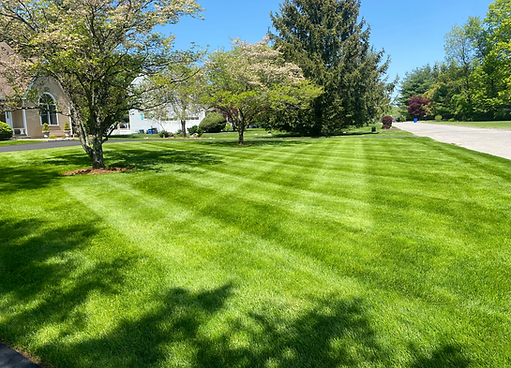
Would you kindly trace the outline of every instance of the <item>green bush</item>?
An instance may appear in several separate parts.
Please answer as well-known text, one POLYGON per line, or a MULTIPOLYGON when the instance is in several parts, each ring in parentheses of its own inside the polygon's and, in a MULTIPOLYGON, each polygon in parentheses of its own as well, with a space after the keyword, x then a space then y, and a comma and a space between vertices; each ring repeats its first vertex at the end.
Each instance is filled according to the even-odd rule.
POLYGON ((0 122, 0 140, 6 140, 11 138, 13 134, 13 129, 7 124, 3 122, 0 122))
POLYGON ((49 132, 50 130, 50 128, 48 124, 46 123, 44 123, 42 127, 42 131, 45 132, 49 132))
POLYGON ((457 121, 453 118, 450 118, 449 121, 450 122, 454 122, 457 121))
POLYGON ((438 122, 442 120, 442 116, 440 115, 436 115, 435 118, 436 121, 438 122))
POLYGON ((226 121, 225 117, 221 114, 216 112, 211 112, 206 115, 206 117, 200 122, 199 127, 203 129, 204 132, 209 133, 216 133, 220 132, 224 130, 226 126, 226 121))
POLYGON ((168 131, 163 130, 158 133, 158 134, 160 138, 166 138, 170 137, 170 133, 166 132, 168 131))
POLYGON ((63 131, 64 130, 71 130, 70 127, 70 126, 69 122, 65 122, 64 125, 63 131))
POLYGON ((203 135, 204 131, 205 130, 201 127, 196 125, 187 129, 190 135, 197 133, 199 137, 203 135))

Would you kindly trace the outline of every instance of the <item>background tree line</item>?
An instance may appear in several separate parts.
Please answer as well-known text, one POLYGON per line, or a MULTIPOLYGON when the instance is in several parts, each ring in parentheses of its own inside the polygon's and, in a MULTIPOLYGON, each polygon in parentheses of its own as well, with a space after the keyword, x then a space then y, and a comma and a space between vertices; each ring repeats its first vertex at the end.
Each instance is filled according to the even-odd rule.
POLYGON ((407 74, 401 84, 399 101, 402 116, 409 118, 420 117, 434 118, 440 116, 444 119, 471 120, 506 120, 511 118, 511 2, 507 0, 497 0, 489 6, 486 18, 470 17, 466 23, 460 26, 455 25, 445 37, 445 47, 446 57, 444 62, 420 67, 407 74))

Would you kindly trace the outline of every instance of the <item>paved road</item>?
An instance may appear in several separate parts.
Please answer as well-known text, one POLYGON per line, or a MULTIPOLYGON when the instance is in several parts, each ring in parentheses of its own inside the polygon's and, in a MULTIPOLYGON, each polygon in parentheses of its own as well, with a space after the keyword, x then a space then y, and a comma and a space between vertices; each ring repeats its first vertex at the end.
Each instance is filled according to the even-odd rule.
POLYGON ((37 365, 26 358, 22 355, 2 344, 0 344, 0 368, 42 368, 38 365, 37 365))
POLYGON ((31 143, 14 145, 0 146, 0 152, 11 152, 31 150, 46 149, 50 148, 67 147, 79 145, 81 143, 77 140, 59 140, 57 141, 42 141, 38 143, 31 143))
POLYGON ((428 137, 441 142, 454 144, 468 149, 501 157, 511 160, 511 130, 503 129, 494 129, 467 127, 460 126, 423 123, 404 122, 402 123, 393 123, 393 126, 412 133, 417 136, 428 137))

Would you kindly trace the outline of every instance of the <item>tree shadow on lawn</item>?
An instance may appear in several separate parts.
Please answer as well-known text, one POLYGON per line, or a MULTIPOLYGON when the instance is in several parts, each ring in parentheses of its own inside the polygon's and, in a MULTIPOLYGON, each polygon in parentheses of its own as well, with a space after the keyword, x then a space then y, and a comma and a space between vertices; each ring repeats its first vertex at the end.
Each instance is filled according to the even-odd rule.
POLYGON ((109 166, 129 167, 133 167, 138 170, 151 171, 161 171, 161 165, 179 165, 183 166, 196 167, 214 165, 223 163, 223 161, 217 156, 206 153, 194 151, 175 150, 171 149, 154 150, 136 149, 130 147, 129 149, 122 148, 114 150, 109 149, 105 156, 109 166))
POLYGON ((218 330, 210 331, 207 326, 224 310, 234 288, 230 283, 214 289, 196 293, 175 287, 160 297, 162 307, 136 320, 126 320, 107 335, 63 347, 66 355, 75 357, 77 367, 120 367, 178 366, 178 362, 194 367, 324 367, 353 366, 388 361, 389 355, 380 347, 365 315, 363 303, 357 299, 323 300, 318 302, 316 307, 295 318, 285 317, 271 308, 234 318, 222 324, 218 330))
POLYGON ((2 165, 2 172, 0 182, 0 192, 8 194, 26 190, 41 190, 42 194, 45 188, 52 186, 54 182, 60 179, 60 173, 46 168, 37 168, 31 165, 29 166, 6 166, 2 165))
MULTIPOLYGON (((243 310, 232 310, 230 301, 235 299, 236 286, 229 282, 210 289, 193 291, 179 287, 169 287, 157 292, 145 292, 144 275, 135 271, 143 260, 142 255, 128 252, 120 254, 105 254, 103 259, 94 259, 78 254, 86 249, 89 240, 100 235, 99 219, 89 219, 72 227, 54 226, 48 229, 48 224, 37 219, 17 220, 6 218, 0 225, 0 310, 3 318, 0 324, 0 336, 14 346, 32 346, 32 353, 55 365, 65 367, 139 367, 188 365, 194 367, 321 367, 356 366, 391 366, 393 361, 392 352, 381 346, 367 311, 371 308, 362 299, 333 297, 311 299, 313 306, 290 315, 285 309, 267 303, 243 310), (130 294, 135 293, 151 307, 139 309, 139 317, 126 316, 105 306, 106 320, 114 320, 112 325, 99 334, 97 326, 93 326, 84 304, 98 299, 98 295, 107 299, 131 298, 130 294), (141 288, 125 290, 127 279, 137 279, 141 288)), ((431 355, 419 355, 411 367, 433 367, 446 362, 454 362, 456 367, 467 367, 469 362, 458 349, 447 345, 438 347, 431 355)), ((146 273, 159 271, 153 268, 146 273)), ((101 312, 94 310, 95 317, 101 312)))
POLYGON ((414 356, 417 356, 414 362, 411 366, 411 368, 431 368, 446 367, 465 368, 471 366, 471 360, 464 355, 460 347, 449 343, 442 344, 430 354, 420 354, 414 346, 409 349, 414 352, 414 356))
MULTIPOLYGON (((143 147, 138 149, 131 146, 125 148, 120 146, 112 145, 104 150, 105 166, 118 167, 133 168, 140 171, 162 171, 162 165, 179 165, 191 167, 198 167, 208 165, 222 164, 222 160, 217 156, 201 152, 177 150, 164 148, 156 150, 143 147)), ((91 167, 91 162, 85 154, 76 153, 48 158, 44 163, 53 166, 65 166, 77 168, 87 168, 91 167)))

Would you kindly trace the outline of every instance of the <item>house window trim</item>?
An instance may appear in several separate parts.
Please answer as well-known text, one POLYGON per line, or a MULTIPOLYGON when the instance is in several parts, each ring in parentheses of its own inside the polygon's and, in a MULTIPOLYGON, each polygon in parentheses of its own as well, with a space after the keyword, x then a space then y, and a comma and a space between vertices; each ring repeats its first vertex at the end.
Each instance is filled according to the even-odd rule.
MULTIPOLYGON (((49 119, 47 120, 49 121, 48 126, 59 126, 59 115, 58 111, 56 107, 56 100, 54 96, 51 93, 47 92, 43 92, 39 98, 39 106, 41 106, 41 100, 44 95, 46 95, 50 96, 52 100, 55 104, 55 116, 56 124, 51 124, 51 118, 52 117, 48 116, 49 119)), ((41 126, 44 124, 43 121, 41 114, 40 117, 40 124, 41 126)))

